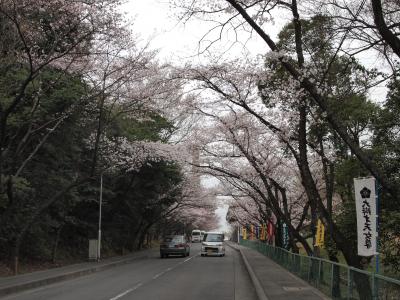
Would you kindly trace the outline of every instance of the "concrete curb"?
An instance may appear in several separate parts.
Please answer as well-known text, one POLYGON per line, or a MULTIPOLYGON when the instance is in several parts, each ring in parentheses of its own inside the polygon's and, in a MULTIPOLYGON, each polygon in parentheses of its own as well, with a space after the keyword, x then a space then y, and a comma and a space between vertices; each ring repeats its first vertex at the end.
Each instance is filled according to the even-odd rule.
POLYGON ((32 289, 51 284, 56 283, 67 280, 76 278, 98 272, 129 263, 135 260, 140 259, 147 258, 149 255, 142 255, 125 259, 98 266, 95 266, 80 270, 68 272, 50 277, 23 283, 5 287, 0 288, 0 297, 32 289))
POLYGON ((246 268, 249 274, 251 280, 255 289, 257 296, 259 300, 269 300, 269 299, 266 295, 264 290, 259 280, 248 261, 246 257, 240 248, 237 248, 229 243, 227 243, 228 246, 237 251, 240 253, 243 260, 246 268))

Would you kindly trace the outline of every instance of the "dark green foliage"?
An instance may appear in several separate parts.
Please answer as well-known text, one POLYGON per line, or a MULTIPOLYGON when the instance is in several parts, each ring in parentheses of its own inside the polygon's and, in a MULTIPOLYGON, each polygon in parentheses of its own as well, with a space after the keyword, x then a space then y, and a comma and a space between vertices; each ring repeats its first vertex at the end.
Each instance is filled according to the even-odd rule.
MULTIPOLYGON (((394 78, 388 85, 388 92, 386 101, 383 106, 378 115, 375 124, 373 142, 373 154, 376 161, 382 168, 397 187, 400 183, 400 83, 398 78, 394 78)), ((400 228, 400 212, 398 200, 392 198, 381 190, 380 213, 380 233, 381 237, 380 244, 383 254, 383 261, 388 272, 393 272, 400 273, 400 242, 399 238, 400 228)))
MULTIPOLYGON (((0 257, 11 260, 15 241, 25 225, 44 202, 73 181, 76 176, 83 177, 88 176, 92 161, 92 150, 88 150, 87 139, 97 126, 95 114, 92 119, 87 117, 98 112, 92 108, 96 100, 88 94, 89 90, 81 78, 67 74, 56 69, 49 68, 41 73, 28 87, 25 94, 25 99, 9 117, 7 125, 7 139, 10 152, 3 163, 2 188, 0 195, 0 257), (45 127, 49 128, 66 112, 69 116, 50 134, 46 141, 29 161, 18 177, 12 176, 44 137, 49 129, 39 130, 37 134, 31 134, 21 148, 20 144, 27 132, 45 127), (7 183, 12 178, 12 199, 7 191, 7 183)), ((180 190, 176 188, 182 180, 181 172, 178 166, 165 162, 147 162, 139 171, 127 173, 120 171, 104 172, 103 207, 103 254, 122 253, 124 249, 133 250, 143 246, 146 235, 152 232, 156 238, 155 225, 165 219, 168 208, 179 199, 180 190)), ((87 258, 88 239, 97 238, 99 186, 99 173, 84 185, 73 188, 42 213, 29 229, 22 242, 19 254, 22 261, 50 261, 60 259, 87 258)), ((148 120, 143 122, 116 113, 110 115, 106 130, 108 136, 123 136, 131 140, 159 141, 173 127, 166 119, 154 113, 149 114, 148 120)), ((0 76, 0 99, 3 106, 8 105, 25 73, 24 68, 14 71, 13 76, 0 76)), ((118 110, 114 107, 112 113, 118 110)))
POLYGON ((144 120, 139 121, 131 118, 123 118, 123 115, 113 121, 108 130, 108 134, 115 136, 126 136, 131 140, 135 140, 162 141, 166 133, 170 132, 174 129, 172 124, 168 120, 157 114, 153 113, 149 113, 144 120))
POLYGON ((113 246, 117 249, 123 247, 132 250, 140 246, 142 242, 140 237, 141 229, 157 223, 164 217, 167 212, 169 207, 176 202, 179 197, 180 190, 176 188, 179 184, 181 180, 181 174, 179 168, 164 162, 143 166, 139 172, 131 172, 128 174, 121 174, 108 179, 108 183, 114 193, 105 198, 107 203, 105 207, 105 215, 107 216, 104 220, 105 236, 110 238, 113 234, 117 233, 117 240, 112 241, 113 246))
POLYGON ((379 157, 379 162, 387 173, 389 178, 393 178, 393 180, 397 180, 397 183, 400 182, 399 174, 400 174, 400 102, 400 83, 399 78, 396 78, 390 82, 388 86, 389 89, 387 99, 382 109, 377 117, 374 136, 374 151, 376 156, 379 157))

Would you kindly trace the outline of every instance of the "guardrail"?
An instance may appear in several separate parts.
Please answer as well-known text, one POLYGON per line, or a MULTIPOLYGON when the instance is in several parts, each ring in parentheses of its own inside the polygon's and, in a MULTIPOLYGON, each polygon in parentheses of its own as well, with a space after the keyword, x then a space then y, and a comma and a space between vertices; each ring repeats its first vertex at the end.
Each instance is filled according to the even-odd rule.
POLYGON ((343 299, 350 300, 357 299, 361 300, 372 299, 397 300, 400 299, 400 280, 395 279, 355 268, 342 264, 320 258, 296 254, 279 247, 275 247, 259 241, 242 240, 240 244, 258 251, 276 262, 280 265, 318 289, 326 295, 335 299, 343 299))

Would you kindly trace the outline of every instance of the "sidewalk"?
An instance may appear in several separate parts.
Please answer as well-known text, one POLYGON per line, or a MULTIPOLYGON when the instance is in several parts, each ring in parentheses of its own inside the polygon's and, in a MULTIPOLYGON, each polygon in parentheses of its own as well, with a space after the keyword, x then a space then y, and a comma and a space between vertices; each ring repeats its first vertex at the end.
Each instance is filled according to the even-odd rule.
POLYGON ((273 261, 255 250, 229 242, 228 245, 237 250, 241 253, 244 261, 254 285, 258 296, 260 300, 314 300, 331 299, 324 295, 319 291, 277 264, 273 261))
POLYGON ((129 263, 134 260, 139 259, 147 258, 155 254, 157 249, 146 249, 124 256, 115 257, 103 260, 99 262, 86 262, 47 270, 7 277, 0 278, 0 297, 25 290, 34 288, 66 280, 75 278, 108 269, 117 266, 129 263))

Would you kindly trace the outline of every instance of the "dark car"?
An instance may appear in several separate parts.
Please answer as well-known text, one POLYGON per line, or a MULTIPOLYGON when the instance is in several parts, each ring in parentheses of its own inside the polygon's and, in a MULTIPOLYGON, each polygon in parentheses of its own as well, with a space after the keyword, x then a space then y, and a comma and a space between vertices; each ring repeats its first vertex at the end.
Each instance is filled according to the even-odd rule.
POLYGON ((160 245, 160 257, 163 258, 167 257, 170 255, 174 255, 189 256, 190 252, 190 247, 188 243, 188 240, 182 235, 170 235, 172 236, 167 236, 165 237, 160 245))

